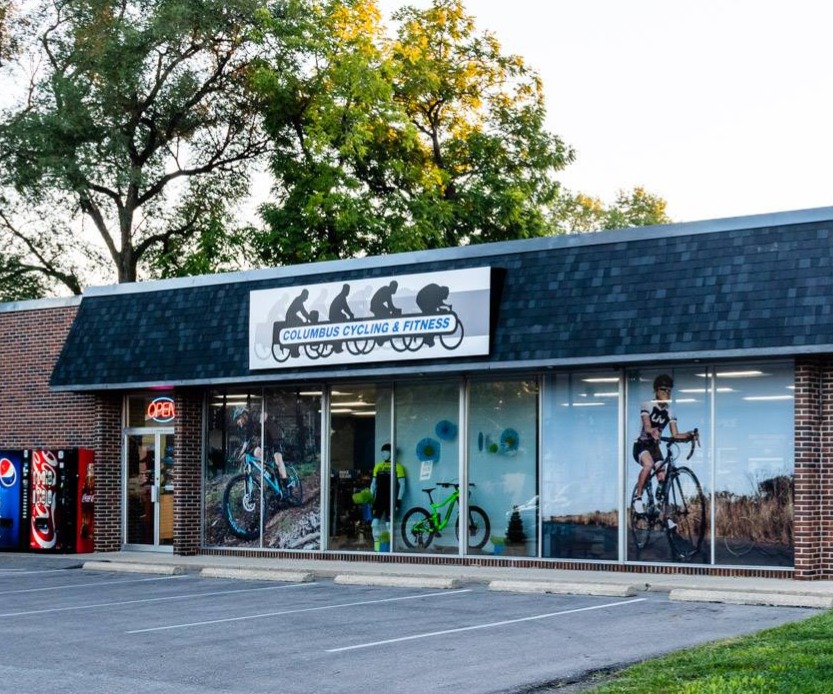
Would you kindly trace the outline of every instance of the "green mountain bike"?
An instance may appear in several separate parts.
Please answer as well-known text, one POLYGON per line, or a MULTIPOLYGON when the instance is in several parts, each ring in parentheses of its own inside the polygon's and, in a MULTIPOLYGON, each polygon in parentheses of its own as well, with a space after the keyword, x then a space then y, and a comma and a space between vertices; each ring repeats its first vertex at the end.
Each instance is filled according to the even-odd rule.
MULTIPOLYGON (((401 525, 401 534, 405 545, 411 549, 425 549, 430 546, 435 537, 440 537, 443 530, 452 522, 459 542, 460 527, 457 511, 459 499, 459 483, 437 483, 437 487, 454 489, 445 499, 435 503, 432 495, 436 488, 422 489, 428 496, 431 512, 422 507, 415 507, 406 512, 401 525)), ((490 535, 490 522, 484 510, 477 506, 468 505, 468 541, 470 549, 480 549, 488 542, 490 535)), ((469 483, 469 487, 475 487, 474 483, 469 483)))

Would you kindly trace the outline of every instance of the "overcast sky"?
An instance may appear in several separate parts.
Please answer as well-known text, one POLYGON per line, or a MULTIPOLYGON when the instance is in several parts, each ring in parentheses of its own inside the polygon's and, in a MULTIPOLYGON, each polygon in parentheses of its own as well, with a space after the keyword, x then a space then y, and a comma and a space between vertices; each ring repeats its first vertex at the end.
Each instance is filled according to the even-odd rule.
MULTIPOLYGON (((542 75, 547 96, 549 127, 577 150, 577 160, 559 177, 567 187, 612 201, 618 189, 640 185, 667 200, 670 217, 679 222, 833 205, 833 38, 833 4, 827 0, 697 0, 466 0, 466 8, 477 17, 479 28, 493 31, 507 52, 519 54, 542 75)), ((428 7, 431 0, 378 0, 385 15, 404 4, 428 7)))

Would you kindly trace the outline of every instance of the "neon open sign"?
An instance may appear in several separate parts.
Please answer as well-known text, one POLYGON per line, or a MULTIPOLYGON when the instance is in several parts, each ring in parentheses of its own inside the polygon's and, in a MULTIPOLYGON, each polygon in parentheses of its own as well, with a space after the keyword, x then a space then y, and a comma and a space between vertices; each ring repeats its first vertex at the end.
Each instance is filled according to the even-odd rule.
POLYGON ((147 418, 159 423, 168 423, 175 419, 175 407, 173 399, 169 397, 158 397, 149 403, 146 413, 147 418))

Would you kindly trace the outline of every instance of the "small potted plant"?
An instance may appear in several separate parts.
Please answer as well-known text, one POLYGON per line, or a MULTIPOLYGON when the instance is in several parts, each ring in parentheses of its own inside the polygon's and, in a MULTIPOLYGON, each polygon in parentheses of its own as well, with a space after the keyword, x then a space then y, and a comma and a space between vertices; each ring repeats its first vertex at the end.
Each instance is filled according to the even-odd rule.
POLYGON ((498 555, 502 554, 505 548, 505 543, 506 541, 504 537, 496 536, 492 536, 491 540, 493 547, 493 554, 498 555))

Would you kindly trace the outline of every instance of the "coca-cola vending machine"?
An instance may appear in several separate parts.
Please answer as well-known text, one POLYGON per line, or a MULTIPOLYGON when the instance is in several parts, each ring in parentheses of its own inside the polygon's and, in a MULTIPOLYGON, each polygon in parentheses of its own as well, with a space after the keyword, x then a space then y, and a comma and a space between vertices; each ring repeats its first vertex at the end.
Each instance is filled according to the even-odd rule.
POLYGON ((24 452, 24 459, 28 461, 30 473, 29 536, 29 549, 37 551, 69 552, 88 553, 94 551, 94 478, 93 451, 86 449, 73 449, 51 450, 37 449, 24 452))
POLYGON ((28 462, 24 463, 24 451, 0 451, 0 550, 12 551, 26 549, 29 541, 28 505, 29 475, 28 462))

